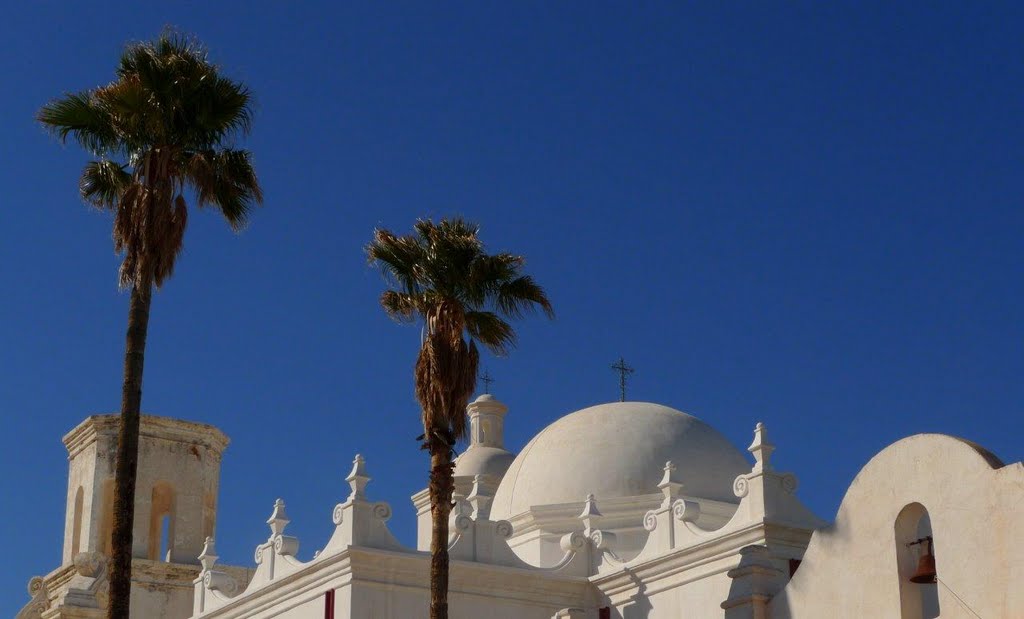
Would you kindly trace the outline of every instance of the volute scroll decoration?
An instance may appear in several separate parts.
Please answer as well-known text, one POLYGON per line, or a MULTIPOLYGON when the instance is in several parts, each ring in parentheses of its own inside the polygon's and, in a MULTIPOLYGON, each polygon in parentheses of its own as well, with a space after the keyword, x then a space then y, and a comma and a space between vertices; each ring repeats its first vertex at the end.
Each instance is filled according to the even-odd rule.
POLYGON ((373 507, 373 515, 379 519, 386 522, 392 517, 392 510, 389 504, 385 502, 378 502, 373 507))
POLYGON ((573 551, 578 551, 584 548, 587 543, 587 539, 581 532, 574 532, 563 535, 560 540, 560 546, 562 550, 566 552, 573 551))
POLYGON ((658 526, 658 514, 655 510, 650 510, 645 513, 643 520, 643 526, 646 531, 651 532, 655 531, 658 526))
POLYGON ((694 523, 699 519, 701 511, 700 504, 695 501, 691 501, 683 499, 677 499, 672 506, 672 513, 674 518, 681 521, 694 523))
POLYGON ((35 595, 43 590, 45 581, 42 576, 36 576, 31 578, 28 584, 28 591, 29 595, 34 597, 35 595))
POLYGON ((513 526, 509 521, 505 520, 496 521, 495 527, 495 531, 498 536, 503 539, 507 539, 511 537, 513 533, 513 526))
POLYGON ((299 546, 299 540, 293 536, 277 535, 274 539, 273 543, 274 549, 279 555, 286 556, 296 556, 299 546))
POLYGON ((790 494, 794 494, 798 487, 798 479, 793 473, 785 473, 781 479, 781 483, 783 490, 790 494))
POLYGON ((747 496, 749 492, 749 482, 745 474, 739 476, 734 480, 733 487, 733 491, 736 497, 741 499, 747 496))

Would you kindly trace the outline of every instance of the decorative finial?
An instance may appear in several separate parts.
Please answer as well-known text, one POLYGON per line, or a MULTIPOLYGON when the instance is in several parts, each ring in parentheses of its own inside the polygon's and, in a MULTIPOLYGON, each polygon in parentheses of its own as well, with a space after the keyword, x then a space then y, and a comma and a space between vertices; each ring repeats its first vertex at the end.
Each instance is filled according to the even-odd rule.
POLYGON ((583 509, 578 518, 582 522, 584 529, 584 535, 590 537, 592 533, 598 529, 598 524, 602 518, 603 514, 598 509, 595 498, 593 494, 588 494, 585 501, 583 509))
POLYGON ((628 377, 636 371, 625 363, 624 358, 620 356, 620 358, 617 363, 611 365, 611 368, 619 373, 620 401, 624 402, 626 398, 626 386, 628 377))
POLYGON ((677 480, 675 473, 677 469, 676 465, 671 461, 667 461, 663 469, 663 476, 657 487, 662 491, 664 497, 663 502, 664 505, 670 505, 680 493, 683 484, 677 480))
POLYGON ((489 370, 485 369, 484 373, 480 377, 480 381, 484 383, 484 394, 490 394, 490 386, 494 381, 493 377, 489 374, 489 370))
POLYGON ((465 500, 473 507, 473 519, 479 519, 486 517, 489 513, 489 508, 493 498, 484 488, 484 479, 482 475, 476 474, 473 478, 473 482, 470 493, 465 500))
POLYGON ((671 461, 667 461, 663 469, 663 477, 659 483, 659 487, 672 483, 677 483, 674 474, 677 469, 676 465, 671 461))
POLYGON ((358 500, 366 500, 365 488, 371 479, 366 473, 365 466, 365 459, 358 453, 353 460, 353 467, 346 479, 350 486, 351 492, 349 496, 349 500, 357 499, 358 500))
POLYGON ((594 494, 588 494, 585 500, 583 510, 579 516, 579 518, 593 517, 602 515, 597 506, 594 494))
POLYGON ((273 511, 266 523, 270 526, 272 533, 272 537, 275 537, 283 532, 290 520, 287 515, 285 509, 285 504, 283 500, 279 498, 275 502, 273 511))
POLYGON ((755 428, 753 441, 748 450, 755 457, 755 464, 752 472, 771 471, 772 469, 770 459, 775 446, 768 441, 766 427, 762 422, 758 422, 755 428))
POLYGON ((203 571, 209 571, 215 564, 219 557, 216 553, 215 546, 215 542, 213 537, 206 537, 204 545, 200 555, 197 557, 203 567, 203 571))

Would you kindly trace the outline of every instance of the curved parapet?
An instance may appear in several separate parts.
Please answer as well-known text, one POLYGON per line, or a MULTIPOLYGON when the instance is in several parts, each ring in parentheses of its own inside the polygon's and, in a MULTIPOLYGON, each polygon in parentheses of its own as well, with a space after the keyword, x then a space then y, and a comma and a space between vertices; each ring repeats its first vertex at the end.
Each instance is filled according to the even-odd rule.
POLYGON ((797 478, 791 473, 775 471, 770 459, 775 448, 768 440, 765 424, 757 423, 753 440, 748 450, 753 455, 755 463, 749 472, 738 475, 732 485, 732 491, 740 501, 730 519, 718 527, 706 527, 703 522, 700 501, 687 495, 685 485, 674 481, 675 464, 671 462, 666 463, 662 480, 658 486, 664 496, 661 506, 644 514, 642 523, 649 534, 646 544, 639 554, 624 565, 634 566, 676 550, 695 546, 755 528, 770 526, 802 532, 805 540, 808 531, 818 528, 826 524, 812 513, 796 496, 797 478))
MULTIPOLYGON (((365 470, 365 462, 361 456, 356 456, 352 471, 346 479, 351 489, 348 498, 333 509, 332 518, 335 528, 329 542, 306 563, 297 559, 299 540, 284 533, 289 521, 283 500, 278 499, 268 520, 271 535, 254 549, 256 568, 248 585, 244 588, 227 573, 217 570, 213 540, 209 539, 199 559, 204 568, 195 582, 193 616, 197 617, 219 610, 230 613, 251 604, 261 591, 286 579, 290 581, 320 569, 330 570, 353 553, 366 555, 368 551, 387 551, 379 554, 393 559, 404 557, 422 561, 428 554, 401 545, 386 526, 392 511, 387 503, 369 501, 364 490, 370 479, 365 470)), ((471 562, 515 568, 556 576, 585 577, 594 574, 594 546, 604 543, 599 531, 573 532, 562 539, 563 557, 552 566, 539 567, 528 564, 518 557, 507 544, 513 527, 506 521, 491 521, 485 515, 485 497, 478 492, 457 504, 451 515, 449 552, 451 560, 471 562)))
POLYGON ((247 595, 286 575, 299 571, 305 564, 295 558, 299 545, 298 539, 283 533, 290 520, 287 515, 284 501, 280 498, 275 501, 272 513, 267 522, 271 531, 269 538, 257 546, 254 552, 254 561, 257 566, 252 578, 244 590, 238 582, 228 574, 214 568, 218 559, 213 538, 207 536, 202 552, 198 558, 203 568, 193 585, 195 589, 193 613, 197 615, 222 607, 238 597, 247 595))
POLYGON ((530 564, 515 554, 507 542, 513 533, 513 527, 507 520, 492 521, 484 517, 472 518, 468 502, 463 501, 456 504, 452 514, 451 529, 455 532, 449 545, 449 555, 452 560, 468 561, 563 575, 588 576, 594 573, 592 562, 592 542, 586 533, 576 532, 565 535, 559 542, 564 555, 551 566, 541 567, 530 564))
POLYGON ((63 616, 74 609, 84 609, 103 608, 107 607, 109 586, 106 557, 102 553, 88 551, 76 554, 72 560, 72 565, 45 577, 35 577, 30 580, 28 590, 32 600, 16 615, 16 619, 40 619, 44 616, 63 616))
POLYGON ((209 538, 199 559, 204 569, 193 583, 195 590, 194 615, 200 615, 251 595, 275 581, 308 568, 353 546, 410 552, 416 552, 401 545, 389 531, 386 524, 392 515, 388 503, 367 501, 365 489, 371 478, 366 474, 364 458, 356 455, 351 473, 346 478, 351 491, 346 501, 337 505, 331 514, 335 529, 326 546, 307 563, 298 559, 299 539, 283 533, 291 520, 287 515, 284 501, 278 498, 267 522, 270 528, 270 537, 254 550, 254 561, 257 567, 249 583, 244 589, 227 574, 213 569, 217 558, 213 547, 213 540, 209 538))
POLYGON ((365 472, 365 461, 362 456, 357 454, 353 463, 353 468, 346 480, 351 488, 351 493, 346 501, 335 506, 332 515, 335 531, 325 547, 317 556, 318 560, 337 553, 351 546, 356 546, 401 551, 413 551, 400 543, 389 530, 386 523, 391 518, 392 512, 390 505, 384 502, 372 502, 367 499, 365 488, 371 478, 365 472))
POLYGON ((1024 617, 1024 562, 1020 561, 1016 540, 1024 539, 1024 464, 1003 465, 994 455, 973 443, 948 435, 920 434, 896 442, 872 458, 853 481, 842 502, 833 526, 814 532, 798 572, 770 603, 773 618, 814 616, 853 617, 896 617, 895 609, 902 609, 902 616, 953 616, 1024 617), (923 548, 933 547, 938 577, 935 585, 909 582, 923 548), (928 547, 915 542, 930 538, 928 547))
POLYGON ((50 608, 47 588, 44 580, 41 576, 36 576, 31 579, 28 584, 28 592, 31 599, 14 618, 17 619, 42 619, 43 612, 50 608))

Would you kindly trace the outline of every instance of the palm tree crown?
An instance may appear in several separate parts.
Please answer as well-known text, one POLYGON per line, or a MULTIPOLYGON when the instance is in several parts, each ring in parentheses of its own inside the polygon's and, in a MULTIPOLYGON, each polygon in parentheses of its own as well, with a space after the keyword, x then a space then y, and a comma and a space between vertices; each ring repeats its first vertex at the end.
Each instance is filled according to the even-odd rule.
POLYGON ((111 84, 63 96, 43 107, 36 118, 63 141, 72 138, 97 158, 86 165, 79 181, 80 194, 91 205, 115 212, 114 235, 115 249, 125 255, 119 274, 122 287, 152 282, 159 286, 171 273, 181 248, 187 217, 185 191, 192 190, 197 205, 216 207, 236 231, 245 225, 251 207, 263 201, 249 152, 229 147, 232 138, 249 132, 251 118, 250 93, 246 87, 219 74, 218 67, 208 62, 206 50, 194 41, 167 33, 155 41, 130 44, 123 53, 111 84))
POLYGON ((487 254, 478 236, 479 227, 460 219, 450 219, 435 223, 429 220, 417 221, 412 235, 398 236, 387 230, 377 230, 367 250, 370 262, 380 267, 386 278, 394 287, 381 294, 380 303, 390 316, 404 322, 423 320, 426 332, 417 367, 417 398, 423 407, 425 430, 440 426, 450 429, 452 438, 463 437, 465 430, 464 409, 475 386, 479 356, 474 342, 479 342, 496 354, 503 355, 515 344, 515 332, 507 321, 539 309, 553 318, 552 307, 543 290, 529 275, 522 274, 523 257, 507 253, 487 254))
POLYGON ((515 344, 515 332, 506 320, 540 309, 553 317, 552 307, 541 287, 530 276, 522 274, 523 258, 509 253, 487 254, 478 235, 478 227, 458 218, 436 223, 422 219, 415 224, 413 235, 398 236, 386 230, 377 230, 366 250, 371 264, 378 265, 394 288, 385 291, 379 299, 385 311, 399 322, 424 321, 424 336, 415 366, 415 392, 422 409, 424 447, 432 457, 429 489, 432 522, 430 578, 431 595, 429 616, 433 619, 448 619, 447 591, 449 578, 448 523, 454 488, 454 443, 466 433, 466 406, 476 384, 479 356, 475 342, 479 341, 496 354, 503 354, 515 344))

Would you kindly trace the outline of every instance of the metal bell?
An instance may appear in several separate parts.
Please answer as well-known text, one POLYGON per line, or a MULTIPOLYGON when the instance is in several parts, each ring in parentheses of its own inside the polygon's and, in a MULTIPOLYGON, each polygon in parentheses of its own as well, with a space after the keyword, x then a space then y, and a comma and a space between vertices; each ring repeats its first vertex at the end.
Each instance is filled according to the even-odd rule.
POLYGON ((919 559, 917 570, 909 579, 911 582, 919 584, 931 584, 936 583, 937 574, 935 558, 931 551, 929 543, 929 548, 919 559))

